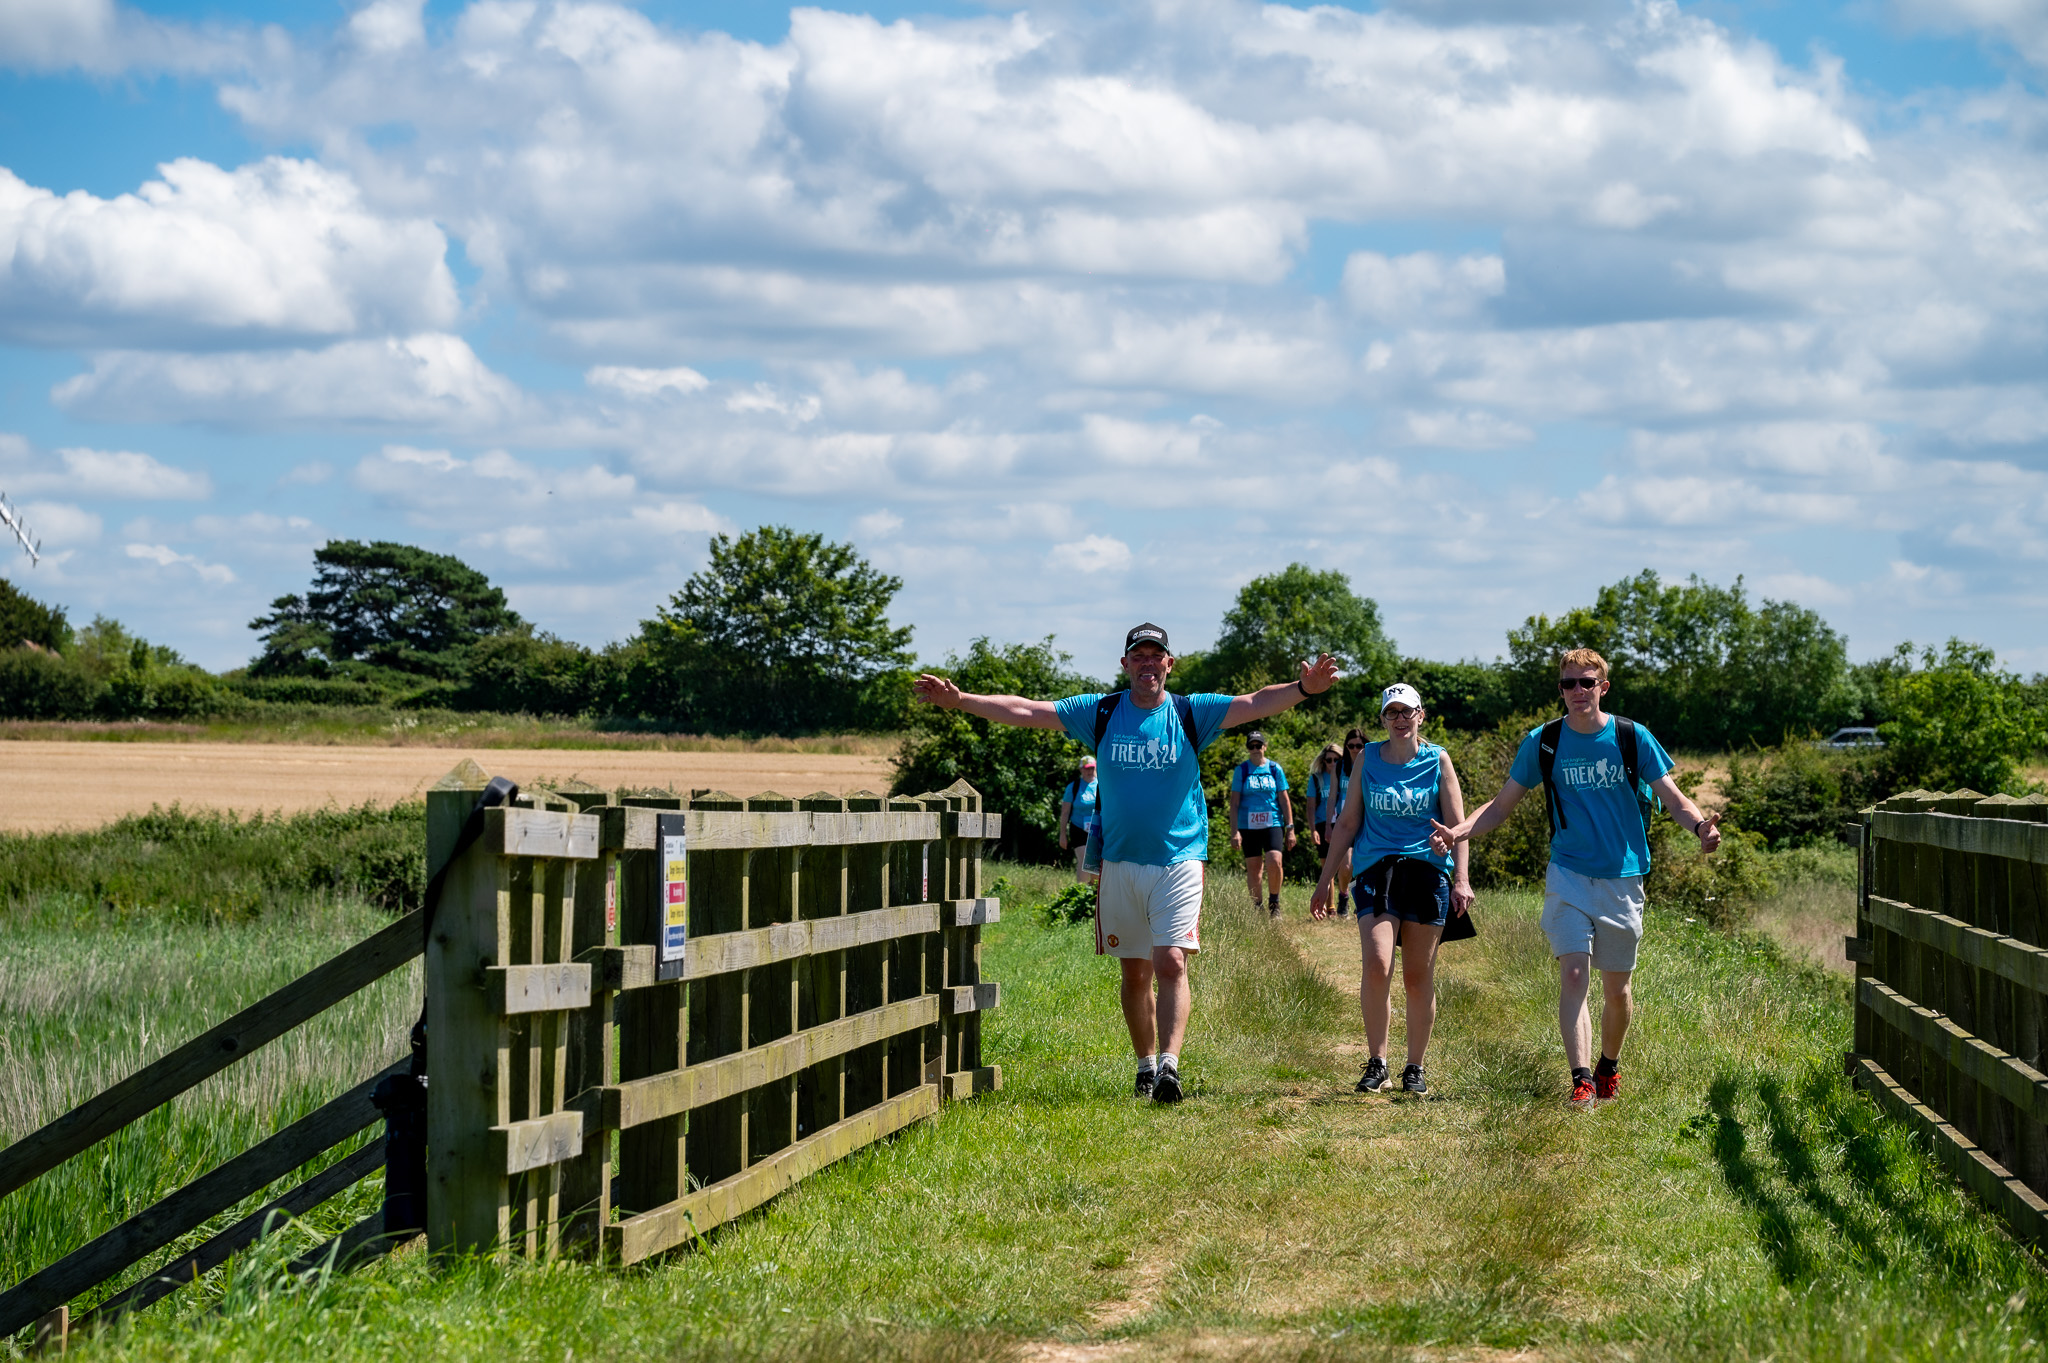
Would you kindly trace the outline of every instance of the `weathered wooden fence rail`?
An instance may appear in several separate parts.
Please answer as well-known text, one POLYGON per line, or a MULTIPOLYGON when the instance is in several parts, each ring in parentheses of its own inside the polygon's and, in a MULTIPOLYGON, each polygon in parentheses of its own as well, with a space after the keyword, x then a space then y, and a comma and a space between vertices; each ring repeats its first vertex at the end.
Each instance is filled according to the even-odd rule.
MULTIPOLYGON (((427 866, 448 875, 430 923, 409 915, 0 1152, 0 1199, 426 952, 427 1168, 424 1223, 434 1249, 545 1257, 566 1250, 626 1263, 658 1253, 739 1215, 824 1165, 938 1110, 941 1101, 1001 1087, 1001 1068, 982 1063, 980 1015, 998 1005, 998 986, 981 978, 980 926, 998 920, 998 903, 982 896, 981 844, 1001 828, 968 785, 918 797, 644 796, 538 789, 483 815, 483 836, 464 848, 459 837, 488 778, 467 762, 428 795, 427 866)), ((370 1100, 381 1082, 409 1069, 397 1059, 344 1094, 0 1294, 0 1341, 32 1324, 59 1339, 71 1327, 68 1306, 387 1117, 370 1100)), ((302 1181, 143 1279, 95 1303, 80 1325, 150 1305, 257 1241, 276 1211, 303 1214, 387 1165, 388 1133, 302 1181)), ((300 1262, 377 1250, 415 1234, 418 1221, 401 1219, 391 1177, 385 1207, 300 1262)))
POLYGON ((2026 1242, 2048 1243, 2048 1074, 2043 1074, 2043 1011, 2048 984, 2048 800, 1917 791, 1887 799, 1844 832, 1861 850, 1856 934, 1846 945, 1856 968, 1855 1051, 1848 1057, 1853 1075, 1893 1114, 1923 1130, 1946 1163, 2026 1242))

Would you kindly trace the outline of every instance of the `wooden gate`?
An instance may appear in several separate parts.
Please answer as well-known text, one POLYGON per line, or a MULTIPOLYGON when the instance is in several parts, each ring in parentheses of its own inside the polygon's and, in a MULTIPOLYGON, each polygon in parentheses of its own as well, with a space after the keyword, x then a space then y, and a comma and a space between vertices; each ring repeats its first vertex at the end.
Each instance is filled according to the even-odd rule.
MULTIPOLYGON (((485 836, 455 864, 428 941, 429 1241, 434 1248, 547 1258, 566 1249, 630 1264, 734 1218, 822 1166, 938 1110, 942 1100, 1000 1087, 1000 1068, 982 1064, 980 1015, 998 1004, 998 986, 981 978, 980 925, 998 920, 997 902, 981 896, 981 840, 1000 832, 971 787, 912 798, 698 794, 689 799, 539 792, 532 807, 489 811, 485 836)), ((430 848, 450 843, 477 792, 461 788, 430 796, 430 848)))

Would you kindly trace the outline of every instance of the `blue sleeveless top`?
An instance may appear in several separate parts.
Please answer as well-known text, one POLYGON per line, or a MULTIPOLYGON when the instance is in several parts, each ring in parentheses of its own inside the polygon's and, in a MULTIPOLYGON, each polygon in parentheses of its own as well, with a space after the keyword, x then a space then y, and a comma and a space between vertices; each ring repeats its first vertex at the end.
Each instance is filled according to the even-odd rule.
POLYGON ((1414 760, 1396 767, 1381 757, 1382 744, 1370 744, 1361 755, 1354 778, 1361 783, 1362 822, 1353 846, 1351 864, 1354 875, 1390 854, 1420 859, 1449 873, 1453 864, 1451 856, 1434 853, 1429 844, 1433 819, 1442 819, 1440 796, 1442 748, 1423 742, 1414 760))

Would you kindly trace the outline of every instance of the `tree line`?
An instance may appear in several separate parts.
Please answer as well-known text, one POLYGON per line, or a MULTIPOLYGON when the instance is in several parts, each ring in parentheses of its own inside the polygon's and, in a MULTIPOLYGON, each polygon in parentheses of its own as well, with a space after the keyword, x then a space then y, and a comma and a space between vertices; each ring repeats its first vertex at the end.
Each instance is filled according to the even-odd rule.
MULTIPOLYGON (((903 788, 936 789, 963 775, 1021 818, 1019 838, 1052 834, 1051 801, 1079 749, 1058 733, 1004 730, 909 705, 913 631, 889 616, 901 583, 845 544, 782 526, 711 539, 708 561, 624 640, 593 648, 534 628, 484 574, 455 557, 393 542, 332 541, 315 552, 311 582, 250 623, 261 647, 247 667, 212 675, 104 617, 74 628, 62 610, 0 585, 0 718, 190 719, 282 706, 367 706, 578 717, 602 727, 716 734, 907 733, 898 768, 903 788)), ((1713 751, 1762 750, 1855 724, 1878 727, 1889 743, 1865 784, 2014 789, 2022 763, 2048 742, 2048 679, 2016 677, 1986 648, 1956 640, 1937 650, 1904 644, 1876 661, 1851 663, 1844 638, 1815 612, 1790 601, 1752 600, 1742 582, 1667 581, 1649 569, 1599 590, 1592 602, 1555 617, 1532 615, 1506 633, 1504 654, 1491 661, 1405 657, 1386 635, 1378 607, 1341 573, 1297 564, 1247 582, 1223 615, 1213 648, 1183 655, 1172 680, 1175 689, 1241 692, 1293 674, 1298 659, 1328 650, 1343 660, 1345 682, 1266 726, 1276 751, 1319 743, 1354 723, 1370 728, 1380 688, 1398 679, 1419 687, 1439 733, 1477 735, 1530 723, 1555 711, 1554 659, 1568 647, 1596 647, 1612 664, 1613 708, 1646 724, 1671 748, 1713 751)), ((973 689, 1054 697, 1110 688, 1118 679, 1086 676, 1052 638, 1018 644, 983 639, 931 666, 973 689)))

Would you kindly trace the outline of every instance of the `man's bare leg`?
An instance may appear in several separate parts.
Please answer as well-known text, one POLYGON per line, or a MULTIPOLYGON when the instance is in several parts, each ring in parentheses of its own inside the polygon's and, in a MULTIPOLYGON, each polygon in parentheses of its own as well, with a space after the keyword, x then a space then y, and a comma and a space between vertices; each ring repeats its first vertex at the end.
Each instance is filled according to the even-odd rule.
POLYGON ((1604 1057, 1619 1061, 1623 1044, 1632 1019, 1633 1003, 1631 985, 1632 971, 1602 971, 1604 1005, 1601 1023, 1602 1052, 1604 1057))
POLYGON ((1156 1011, 1153 995, 1154 967, 1152 961, 1140 958, 1120 958, 1122 971, 1121 994, 1122 1007, 1136 1057, 1148 1063, 1157 1052, 1156 1011))
POLYGON ((1191 989, 1187 968, 1187 953, 1180 947, 1154 946, 1151 963, 1137 963, 1146 967, 1148 974, 1156 980, 1156 1034, 1160 1043, 1160 1053, 1179 1056, 1184 1039, 1191 1006, 1191 989))
POLYGON ((1559 1023, 1568 1065, 1572 1070, 1591 1069, 1591 1028, 1587 1002, 1590 985, 1591 959, 1589 953, 1575 952, 1559 956, 1560 986, 1559 1023))
POLYGON ((1391 976, 1397 921, 1390 918, 1373 920, 1362 938, 1362 962, 1361 1009, 1371 1057, 1385 1058, 1389 1036, 1391 1007, 1390 1001, 1391 976))

